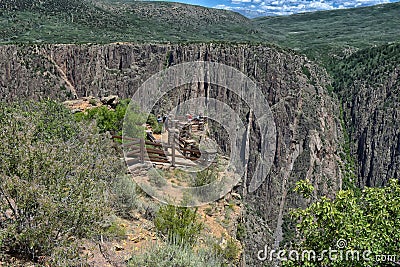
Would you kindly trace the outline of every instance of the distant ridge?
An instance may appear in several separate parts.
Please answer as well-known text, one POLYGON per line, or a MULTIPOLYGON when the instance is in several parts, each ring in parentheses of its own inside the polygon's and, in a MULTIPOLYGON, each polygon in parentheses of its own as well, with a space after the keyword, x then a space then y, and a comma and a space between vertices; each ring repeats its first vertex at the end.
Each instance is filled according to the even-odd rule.
POLYGON ((153 42, 162 43, 171 42, 175 43, 188 42, 229 42, 274 43, 306 54, 313 59, 318 59, 324 62, 329 58, 343 57, 359 49, 400 41, 400 25, 399 21, 400 3, 392 3, 368 7, 298 14, 289 16, 256 18, 251 20, 235 12, 178 3, 153 1, 149 2, 122 0, 49 0, 45 1, 33 0, 2 0, 0 4, 0 44, 19 43, 74 43, 153 42))
POLYGON ((251 28, 249 19, 237 13, 225 10, 214 9, 177 3, 161 2, 147 2, 104 0, 49 0, 45 1, 33 0, 5 0, 0 2, 0 43, 84 43, 93 42, 97 43, 126 42, 170 42, 227 40, 240 41, 247 33, 247 29, 251 28), (231 32, 237 32, 238 36, 233 36, 231 32))
POLYGON ((314 58, 324 57, 335 55, 344 56, 358 49, 400 41, 400 2, 384 4, 369 7, 365 7, 297 14, 289 16, 281 16, 257 18, 253 20, 253 26, 267 33, 272 29, 281 33, 279 43, 284 46, 301 51, 314 58))

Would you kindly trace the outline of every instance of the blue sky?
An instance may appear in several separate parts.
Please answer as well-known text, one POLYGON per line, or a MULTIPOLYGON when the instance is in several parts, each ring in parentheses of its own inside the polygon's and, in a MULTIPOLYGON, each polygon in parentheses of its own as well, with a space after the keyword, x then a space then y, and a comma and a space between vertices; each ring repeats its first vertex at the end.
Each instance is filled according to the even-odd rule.
POLYGON ((288 15, 296 13, 308 12, 322 10, 329 10, 341 8, 348 8, 366 6, 399 1, 400 0, 173 0, 173 2, 179 2, 204 6, 231 10, 239 12, 249 17, 261 16, 284 15, 288 15))

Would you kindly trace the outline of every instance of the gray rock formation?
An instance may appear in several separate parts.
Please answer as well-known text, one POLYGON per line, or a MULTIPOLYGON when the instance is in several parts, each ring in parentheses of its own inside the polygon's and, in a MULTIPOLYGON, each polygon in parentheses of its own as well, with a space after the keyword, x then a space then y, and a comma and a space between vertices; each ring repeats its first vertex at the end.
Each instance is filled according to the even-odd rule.
POLYGON ((365 186, 381 186, 386 185, 389 179, 400 179, 400 67, 400 44, 394 44, 363 50, 344 60, 337 72, 337 90, 343 102, 344 121, 349 134, 350 153, 354 159, 358 180, 356 185, 361 188, 365 186))

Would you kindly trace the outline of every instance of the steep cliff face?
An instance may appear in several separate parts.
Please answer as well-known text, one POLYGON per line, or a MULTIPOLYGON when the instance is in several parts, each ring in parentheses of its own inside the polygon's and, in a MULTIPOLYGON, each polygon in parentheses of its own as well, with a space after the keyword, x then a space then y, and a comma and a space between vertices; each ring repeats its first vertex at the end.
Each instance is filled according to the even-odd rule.
MULTIPOLYGON (((240 103, 239 99, 231 96, 228 91, 211 86, 210 89, 217 98, 227 103, 243 114, 252 132, 250 142, 250 159, 247 176, 234 190, 242 194, 244 205, 244 213, 239 223, 246 229, 244 262, 251 266, 258 266, 264 264, 257 259, 257 251, 263 249, 265 245, 280 245, 285 238, 287 221, 285 215, 288 209, 305 205, 306 201, 292 191, 297 180, 308 178, 316 188, 315 196, 333 196, 335 192, 341 188, 341 174, 339 153, 341 149, 342 137, 337 101, 330 97, 327 88, 329 81, 325 72, 302 57, 290 52, 279 51, 275 48, 262 46, 209 44, 187 45, 150 45, 113 44, 104 46, 94 45, 56 45, 20 47, 16 46, 0 46, 0 92, 5 102, 24 97, 37 99, 47 97, 63 100, 69 98, 93 95, 100 96, 116 94, 123 98, 132 96, 136 89, 151 75, 174 64, 199 60, 220 62, 238 69, 247 75, 257 83, 267 98, 272 110, 277 128, 276 154, 271 172, 258 190, 249 194, 247 188, 257 162, 255 152, 259 148, 258 129, 255 121, 248 118, 248 110, 240 103)), ((177 89, 170 97, 170 103, 192 97, 205 95, 204 84, 192 84, 187 87, 177 89)))
POLYGON ((394 44, 363 50, 342 61, 336 68, 335 73, 336 87, 340 96, 343 100, 343 108, 344 118, 347 125, 351 147, 351 153, 355 158, 357 165, 359 187, 370 186, 381 186, 386 184, 389 179, 395 178, 400 179, 400 95, 400 44, 394 44))

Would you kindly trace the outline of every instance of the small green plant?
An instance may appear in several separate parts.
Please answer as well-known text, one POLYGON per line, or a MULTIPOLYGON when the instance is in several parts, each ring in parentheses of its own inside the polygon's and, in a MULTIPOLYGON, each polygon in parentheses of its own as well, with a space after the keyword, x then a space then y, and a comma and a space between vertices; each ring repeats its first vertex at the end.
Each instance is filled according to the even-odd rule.
POLYGON ((94 99, 90 99, 89 102, 90 105, 95 106, 97 105, 97 101, 94 99))
POLYGON ((218 178, 218 174, 216 166, 212 164, 212 165, 205 169, 199 172, 197 172, 196 177, 193 179, 192 184, 193 187, 198 187, 203 186, 209 184, 214 181, 218 178))
POLYGON ((202 222, 200 222, 197 213, 197 209, 195 209, 184 207, 178 207, 171 205, 167 205, 160 208, 156 215, 154 222, 155 226, 157 230, 161 235, 165 237, 168 242, 174 244, 186 244, 193 245, 204 226, 202 222))
POLYGON ((220 267, 224 266, 221 261, 209 248, 196 250, 188 246, 169 244, 157 244, 145 249, 147 250, 139 255, 133 255, 128 262, 128 267, 173 267, 220 267))
POLYGON ((165 175, 166 179, 170 180, 174 179, 178 181, 179 182, 183 182, 185 183, 191 180, 192 175, 189 173, 180 169, 172 169, 174 170, 169 170, 164 172, 164 177, 165 175))
POLYGON ((326 87, 327 90, 330 96, 331 95, 334 93, 334 89, 332 85, 330 84, 329 83, 326 87))
POLYGON ((110 238, 124 238, 126 235, 126 229, 120 224, 116 218, 115 219, 114 217, 109 226, 108 225, 104 231, 104 233, 105 237, 110 238))
POLYGON ((147 123, 151 126, 153 133, 157 134, 161 134, 162 128, 162 123, 159 123, 157 120, 156 116, 153 114, 149 114, 147 121, 147 123))
POLYGON ((213 212, 213 208, 211 207, 207 207, 207 209, 206 207, 204 211, 205 213, 206 214, 209 216, 212 216, 213 212))
POLYGON ((308 179, 304 180, 301 180, 296 183, 296 187, 295 187, 294 191, 300 193, 305 198, 309 198, 311 197, 314 190, 314 188, 313 186, 308 179))
POLYGON ((162 170, 158 169, 151 169, 148 171, 149 181, 150 183, 155 186, 159 188, 163 187, 163 186, 167 185, 167 182, 164 177, 163 173, 165 173, 162 170))
POLYGON ((215 253, 219 256, 224 259, 225 263, 231 263, 237 261, 238 256, 240 252, 240 249, 236 242, 233 238, 229 238, 226 242, 226 244, 221 244, 215 243, 214 246, 214 253, 215 253))
POLYGON ((233 238, 229 238, 231 239, 228 239, 226 247, 224 250, 223 257, 228 261, 232 261, 236 260, 240 251, 239 247, 236 242, 233 238))
POLYGON ((244 239, 246 236, 246 228, 244 224, 242 223, 238 223, 237 227, 236 228, 236 238, 239 240, 244 240, 244 239))
POLYGON ((136 184, 131 176, 127 175, 123 175, 116 178, 112 183, 112 191, 114 194, 113 209, 115 210, 116 214, 122 217, 127 219, 131 218, 131 214, 132 210, 138 207, 137 193, 137 189, 136 184))

